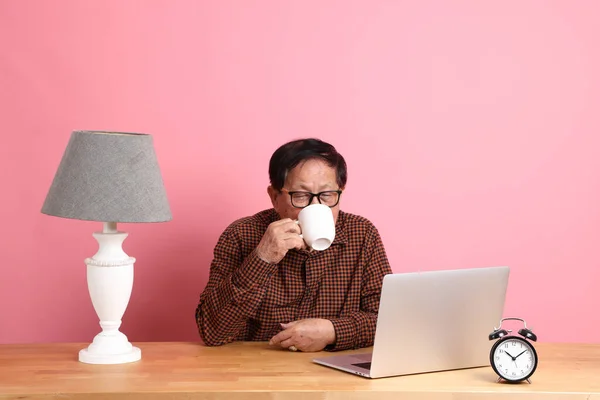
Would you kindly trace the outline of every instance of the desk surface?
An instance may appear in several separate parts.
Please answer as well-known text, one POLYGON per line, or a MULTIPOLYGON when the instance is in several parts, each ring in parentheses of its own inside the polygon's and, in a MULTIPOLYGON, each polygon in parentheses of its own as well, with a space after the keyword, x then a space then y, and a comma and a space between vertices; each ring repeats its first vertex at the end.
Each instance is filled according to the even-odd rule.
POLYGON ((487 367, 371 380, 311 363, 316 354, 278 350, 265 343, 235 343, 220 347, 205 347, 196 343, 164 343, 136 343, 142 350, 142 360, 136 363, 115 365, 91 365, 78 362, 77 356, 82 344, 42 344, 0 345, 0 399, 106 399, 151 400, 160 398, 177 399, 348 399, 444 399, 453 400, 486 398, 507 399, 562 399, 600 400, 600 344, 536 344, 540 362, 531 384, 524 383, 516 385, 496 383, 496 377, 491 367, 487 367))

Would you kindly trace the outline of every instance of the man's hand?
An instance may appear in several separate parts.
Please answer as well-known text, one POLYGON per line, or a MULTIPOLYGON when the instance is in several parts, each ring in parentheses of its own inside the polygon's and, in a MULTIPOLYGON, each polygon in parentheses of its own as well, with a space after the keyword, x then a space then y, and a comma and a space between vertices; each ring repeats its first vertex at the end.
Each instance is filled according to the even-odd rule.
POLYGON ((297 223, 287 217, 286 219, 276 221, 270 224, 262 238, 256 249, 257 254, 263 261, 275 264, 282 260, 290 249, 301 249, 307 247, 300 236, 301 230, 297 223))
POLYGON ((269 343, 272 345, 278 345, 286 349, 294 345, 296 349, 306 352, 314 352, 323 350, 327 345, 335 343, 336 337, 335 330, 331 321, 326 319, 320 319, 313 318, 295 321, 281 325, 284 330, 280 332, 271 339, 269 343))

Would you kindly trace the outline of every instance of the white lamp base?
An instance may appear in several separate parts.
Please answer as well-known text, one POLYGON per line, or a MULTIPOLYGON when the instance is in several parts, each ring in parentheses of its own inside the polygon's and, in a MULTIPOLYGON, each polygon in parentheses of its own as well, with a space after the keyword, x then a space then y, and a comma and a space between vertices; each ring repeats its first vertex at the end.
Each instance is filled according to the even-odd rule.
POLYGON ((116 223, 104 223, 104 230, 93 234, 99 244, 99 250, 93 257, 86 259, 88 288, 94 308, 100 320, 101 332, 95 336, 94 340, 86 349, 82 349, 79 353, 79 361, 92 364, 116 364, 133 362, 141 359, 141 350, 130 343, 125 335, 119 331, 122 317, 127 307, 133 287, 133 268, 135 259, 127 255, 122 248, 122 244, 128 234, 123 232, 117 232, 116 223))
POLYGON ((79 361, 84 363, 93 364, 115 364, 128 363, 138 361, 141 359, 141 351, 139 348, 132 346, 131 352, 120 354, 103 354, 101 353, 97 354, 91 353, 88 349, 84 349, 80 350, 79 355, 79 361))
POLYGON ((141 359, 141 350, 130 343, 125 335, 119 331, 114 329, 105 329, 95 337, 92 343, 85 349, 80 350, 79 355, 79 361, 91 364, 116 364, 134 362, 141 359))

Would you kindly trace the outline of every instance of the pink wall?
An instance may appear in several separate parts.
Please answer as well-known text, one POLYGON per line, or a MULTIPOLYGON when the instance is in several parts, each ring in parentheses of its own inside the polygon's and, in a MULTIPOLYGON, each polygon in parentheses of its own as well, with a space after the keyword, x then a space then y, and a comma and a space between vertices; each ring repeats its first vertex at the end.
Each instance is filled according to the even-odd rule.
POLYGON ((66 220, 41 215, 40 208, 70 134, 74 129, 103 129, 153 133, 174 216, 172 223, 119 226, 130 233, 125 250, 137 259, 134 291, 122 327, 132 341, 197 340, 193 315, 198 297, 206 281, 212 249, 221 231, 234 219, 269 206, 267 164, 271 152, 284 141, 303 136, 318 136, 335 144, 349 162, 349 183, 341 208, 371 218, 381 231, 394 271, 406 271, 505 265, 513 267, 505 312, 527 319, 542 341, 598 342, 600 338, 599 252, 600 234, 600 25, 596 24, 600 6, 596 1, 300 1, 95 1, 63 0, 54 2, 24 0, 0 3, 1 212, 0 342, 88 341, 100 330, 87 292, 84 259, 97 250, 91 232, 102 227, 97 223, 66 220))

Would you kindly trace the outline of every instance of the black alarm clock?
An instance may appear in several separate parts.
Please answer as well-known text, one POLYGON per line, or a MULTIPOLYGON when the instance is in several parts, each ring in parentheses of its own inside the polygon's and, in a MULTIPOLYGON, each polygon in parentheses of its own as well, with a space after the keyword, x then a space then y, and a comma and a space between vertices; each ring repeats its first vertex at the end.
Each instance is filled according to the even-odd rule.
POLYGON ((497 381, 499 382, 503 380, 509 383, 519 383, 523 381, 531 383, 530 378, 536 370, 538 363, 538 357, 532 342, 537 341, 537 337, 529 328, 528 330, 524 320, 519 318, 505 318, 500 320, 500 326, 493 331, 489 336, 489 340, 497 340, 492 347, 490 353, 490 362, 494 371, 499 377, 497 381), (517 320, 523 322, 524 327, 518 331, 519 336, 513 335, 511 330, 502 329, 502 322, 507 320, 517 320))

